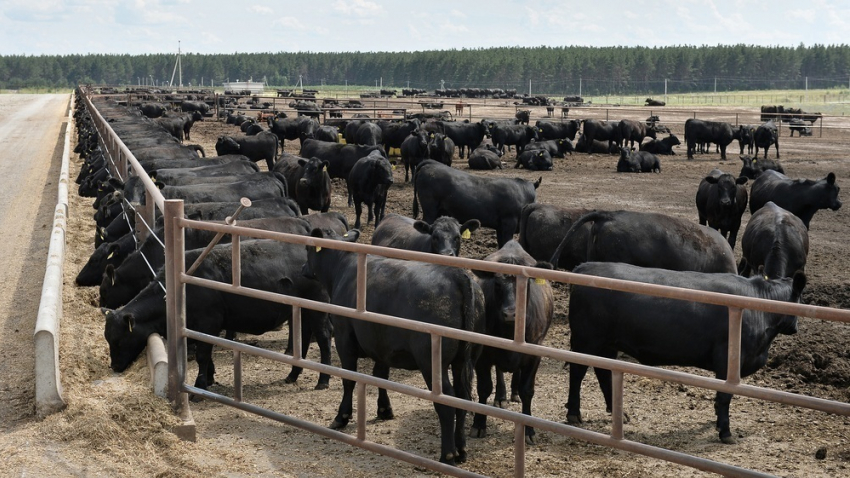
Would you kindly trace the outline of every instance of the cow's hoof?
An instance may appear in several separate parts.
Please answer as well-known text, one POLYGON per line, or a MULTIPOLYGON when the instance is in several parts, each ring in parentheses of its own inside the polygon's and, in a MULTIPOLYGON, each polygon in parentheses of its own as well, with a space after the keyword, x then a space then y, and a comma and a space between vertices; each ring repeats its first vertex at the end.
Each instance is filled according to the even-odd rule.
POLYGON ((576 415, 572 415, 568 414, 567 417, 567 423, 575 425, 583 423, 582 419, 580 414, 576 415))
POLYGON ((342 420, 334 419, 334 421, 330 424, 329 428, 335 430, 340 430, 346 427, 348 423, 348 420, 342 420))
POLYGON ((314 389, 317 390, 324 390, 329 388, 329 384, 327 383, 318 383, 315 387, 314 389))
POLYGON ((482 438, 486 437, 487 434, 486 427, 478 428, 474 426, 469 429, 471 430, 470 431, 469 436, 472 438, 482 438))
POLYGON ((518 403, 522 402, 518 394, 512 394, 511 397, 511 402, 518 403))
POLYGON ((448 465, 455 466, 456 466, 456 463, 454 454, 448 454, 445 456, 440 458, 440 462, 448 465))
POLYGON ((722 443, 729 445, 733 445, 737 444, 737 440, 733 435, 729 434, 725 436, 720 436, 720 439, 722 443))
POLYGON ((297 375, 296 377, 292 377, 291 375, 289 376, 288 376, 284 379, 284 383, 288 384, 292 384, 296 382, 297 380, 297 375))
POLYGON ((496 399, 498 400, 494 400, 494 406, 499 407, 497 408, 507 409, 509 405, 509 402, 505 399, 496 399))
POLYGON ((394 419, 394 415, 393 410, 391 407, 379 407, 377 415, 378 419, 385 420, 389 420, 394 419))
POLYGON ((204 399, 202 396, 190 393, 189 396, 189 401, 195 403, 199 403, 203 401, 204 399))
POLYGON ((455 463, 457 464, 461 464, 466 462, 467 460, 467 453, 465 449, 460 449, 456 452, 455 459, 455 463))
POLYGON ((537 444, 536 439, 534 435, 526 435, 525 440, 526 445, 533 446, 537 444))

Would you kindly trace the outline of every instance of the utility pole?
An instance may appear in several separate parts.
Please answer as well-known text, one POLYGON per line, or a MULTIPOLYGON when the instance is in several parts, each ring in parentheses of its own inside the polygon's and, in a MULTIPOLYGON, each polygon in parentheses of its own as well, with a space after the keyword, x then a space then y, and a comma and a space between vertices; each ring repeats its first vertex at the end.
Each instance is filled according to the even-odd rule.
POLYGON ((666 104, 668 102, 667 93, 668 95, 667 80, 665 77, 664 84, 664 92, 665 102, 666 104))
POLYGON ((716 95, 717 91, 717 79, 715 76, 714 81, 714 92, 716 95))
POLYGON ((808 78, 806 75, 805 80, 805 101, 808 102, 808 78))
POLYGON ((580 76, 579 83, 579 97, 583 96, 582 95, 582 79, 580 76))
POLYGON ((531 96, 532 91, 531 86, 531 79, 529 79, 529 91, 528 95, 531 96))

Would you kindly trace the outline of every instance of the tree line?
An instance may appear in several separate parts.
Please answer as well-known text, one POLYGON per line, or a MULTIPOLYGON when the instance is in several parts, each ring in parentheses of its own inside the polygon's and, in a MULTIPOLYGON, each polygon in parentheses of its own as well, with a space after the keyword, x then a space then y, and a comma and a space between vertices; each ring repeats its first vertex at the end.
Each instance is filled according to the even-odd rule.
MULTIPOLYGON (((515 88, 521 92, 548 93, 582 94, 586 95, 663 93, 666 87, 672 92, 793 89, 812 88, 850 87, 850 45, 753 46, 741 44, 710 46, 624 47, 513 47, 405 52, 350 52, 328 53, 301 52, 209 54, 184 54, 181 59, 183 85, 219 85, 224 81, 248 80, 263 81, 272 86, 291 87, 300 83, 306 86, 339 85, 356 85, 427 89, 472 87, 515 88)), ((176 59, 174 54, 119 55, 87 54, 81 55, 0 56, 0 89, 13 89, 25 87, 65 88, 87 83, 125 85, 166 83, 171 79, 176 59)))

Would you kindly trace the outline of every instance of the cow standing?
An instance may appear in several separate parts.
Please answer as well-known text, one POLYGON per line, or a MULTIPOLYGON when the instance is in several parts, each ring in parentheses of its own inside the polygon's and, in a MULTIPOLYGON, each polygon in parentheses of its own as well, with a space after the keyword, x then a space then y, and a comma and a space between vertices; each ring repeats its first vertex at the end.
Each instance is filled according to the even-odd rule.
POLYGON ((723 236, 727 237, 731 248, 734 249, 738 231, 740 227, 742 215, 746 209, 748 201, 748 194, 745 184, 749 180, 745 177, 735 177, 718 169, 713 169, 699 184, 695 200, 698 211, 700 225, 707 225, 718 230, 723 236))
POLYGON ((792 276, 798 270, 804 270, 809 249, 808 229, 798 217, 769 201, 750 218, 742 238, 742 250, 743 256, 739 269, 741 275, 747 277, 754 271, 758 271, 767 278, 775 279, 792 276))
POLYGON ((771 201, 800 218, 808 230, 811 219, 819 209, 830 209, 836 212, 842 204, 838 197, 840 188, 836 183, 836 177, 834 173, 829 173, 826 178, 818 180, 802 179, 791 179, 780 173, 769 170, 761 174, 754 182, 751 189, 750 210, 752 215, 769 201, 771 201))

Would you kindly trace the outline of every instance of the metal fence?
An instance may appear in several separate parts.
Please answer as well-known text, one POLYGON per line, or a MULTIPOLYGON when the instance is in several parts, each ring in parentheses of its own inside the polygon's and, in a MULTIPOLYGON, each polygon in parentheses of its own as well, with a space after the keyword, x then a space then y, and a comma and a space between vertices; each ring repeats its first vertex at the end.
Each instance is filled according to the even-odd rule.
POLYGON ((524 427, 529 426, 598 444, 729 476, 769 476, 758 472, 625 439, 623 432, 623 387, 625 373, 849 416, 850 404, 764 388, 740 383, 741 329, 743 309, 748 309, 850 323, 850 311, 627 281, 462 258, 449 257, 325 239, 265 231, 184 219, 182 201, 163 199, 134 158, 87 98, 86 102, 101 133, 106 135, 103 145, 116 162, 128 161, 134 171, 141 176, 154 200, 149 202, 162 210, 165 224, 169 400, 184 420, 191 420, 188 397, 190 393, 378 453, 454 476, 479 476, 473 473, 368 440, 366 430, 365 386, 374 386, 515 423, 515 476, 524 476, 525 464, 524 427), (528 278, 540 278, 545 280, 724 306, 728 308, 729 324, 728 368, 726 380, 575 353, 567 350, 525 343, 525 310, 528 278), (613 374, 613 404, 611 433, 604 434, 453 397, 441 392, 440 346, 442 337, 466 341, 532 355, 611 370, 613 374), (514 275, 517 281, 515 339, 510 340, 369 312, 366 303, 367 281, 367 254, 514 275), (301 356, 301 312, 304 308, 431 334, 433 371, 433 391, 426 390, 310 361, 301 356), (354 309, 243 287, 240 283, 240 237, 262 238, 309 246, 342 250, 357 254, 357 305, 354 309), (242 354, 249 354, 355 381, 357 394, 357 433, 353 436, 246 402, 242 394, 242 354), (231 341, 186 328, 186 284, 292 305, 293 354, 289 355, 231 341), (223 283, 196 277, 186 273, 183 238, 186 227, 232 234, 233 283, 223 283), (186 384, 186 339, 204 341, 233 351, 234 389, 232 398, 186 384))

